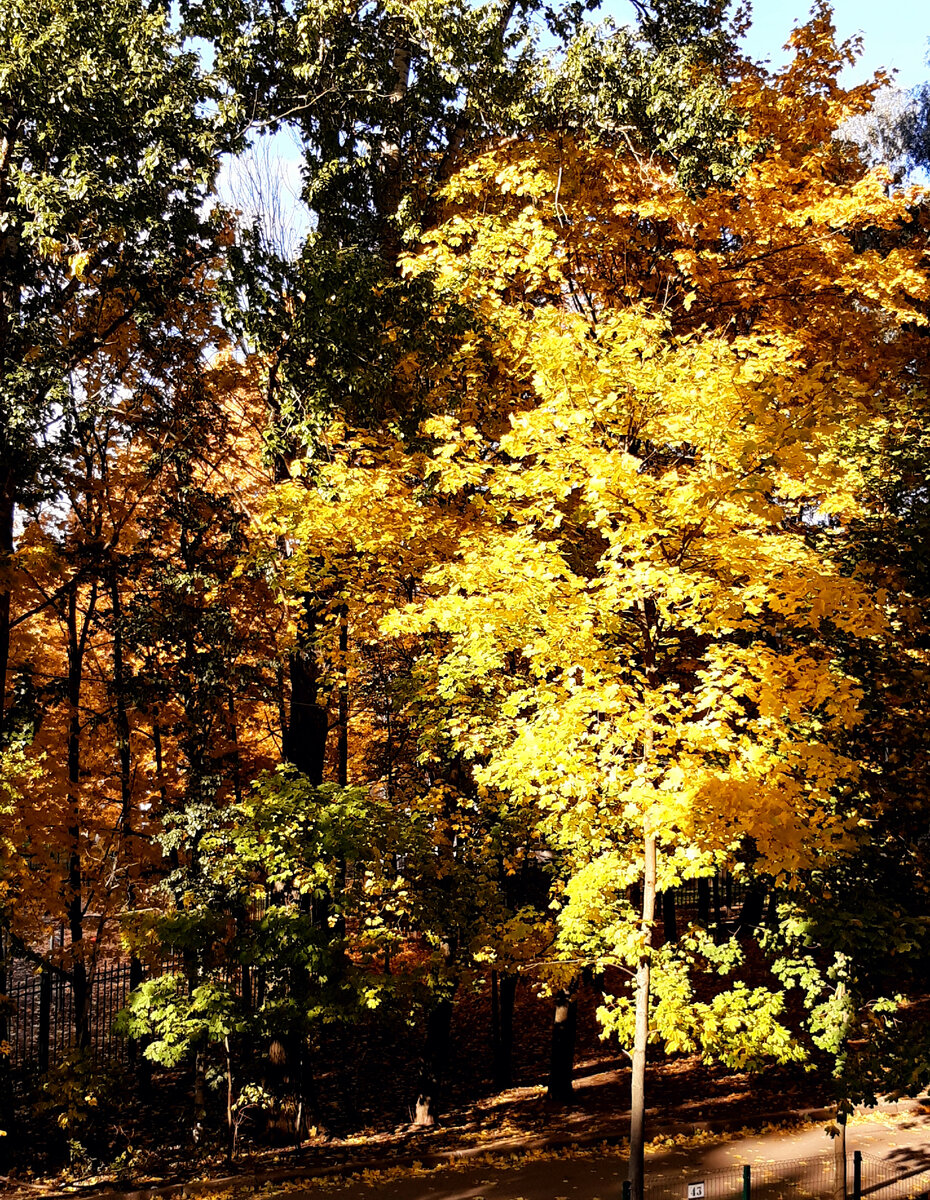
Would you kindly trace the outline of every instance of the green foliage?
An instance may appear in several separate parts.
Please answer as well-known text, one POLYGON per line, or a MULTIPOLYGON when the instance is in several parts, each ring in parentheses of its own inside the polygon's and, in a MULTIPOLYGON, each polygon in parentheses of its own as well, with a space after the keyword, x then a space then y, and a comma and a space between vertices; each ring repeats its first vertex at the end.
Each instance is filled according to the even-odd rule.
POLYGON ((0 464, 14 475, 5 495, 22 503, 56 485, 45 444, 68 435, 49 429, 49 417, 67 396, 67 372, 129 322, 149 323, 180 296, 197 267, 212 253, 213 236, 200 214, 212 183, 219 144, 215 119, 203 111, 211 95, 194 54, 182 52, 165 6, 132 0, 108 0, 90 7, 79 0, 24 5, 15 0, 0 2, 0 292, 0 464))
POLYGON ((909 997, 922 990, 930 922, 922 906, 909 913, 898 893, 898 846, 875 840, 861 842, 857 854, 839 860, 829 869, 816 874, 781 900, 776 927, 763 932, 760 945, 770 958, 772 973, 786 992, 797 989, 802 996, 804 1016, 799 1036, 829 1067, 837 1100, 873 1104, 877 1095, 897 1092, 909 1094, 926 1085, 930 1046, 925 1023, 909 997))
POLYGON ((757 149, 740 138, 747 121, 734 105, 727 86, 726 57, 732 57, 732 45, 723 26, 715 19, 709 31, 680 9, 697 8, 719 14, 716 6, 673 5, 673 13, 649 19, 637 29, 618 28, 611 22, 584 26, 562 53, 543 65, 538 92, 538 122, 553 129, 584 133, 617 145, 620 152, 656 158, 673 165, 683 185, 699 190, 727 182, 747 168, 757 149))
POLYGON ((174 1067, 188 1057, 193 1050, 221 1042, 243 1028, 244 1023, 239 1011, 239 1001, 230 991, 214 981, 208 981, 190 990, 184 975, 166 974, 145 982, 131 994, 126 1006, 117 1017, 116 1031, 127 1038, 145 1040, 144 1054, 150 1060, 166 1067, 174 1067))
POLYGON ((107 1136, 114 1117, 113 1098, 116 1089, 114 1077, 97 1063, 89 1053, 77 1051, 70 1054, 54 1065, 41 1085, 35 1108, 37 1114, 51 1118, 64 1144, 71 1173, 78 1175, 85 1174, 107 1157, 107 1136))
MULTIPOLYGON (((740 977, 744 964, 743 950, 735 939, 716 944, 708 931, 692 925, 677 942, 649 951, 652 974, 649 1016, 650 1040, 670 1053, 700 1053, 705 1062, 721 1062, 737 1071, 761 1071, 772 1063, 805 1062, 808 1054, 785 1019, 785 1001, 782 991, 763 986, 750 987, 740 977), (699 998, 715 986, 719 988, 707 999, 699 998)), ((631 994, 607 995, 597 1014, 603 1037, 616 1036, 624 1048, 633 1045, 636 1007, 631 994)), ((631 977, 643 947, 636 945, 636 930, 631 914, 620 959, 625 962, 631 977)))
POLYGON ((403 275, 397 261, 442 211, 444 185, 467 157, 499 137, 587 132, 628 153, 661 157, 695 189, 722 182, 745 168, 753 152, 742 139, 744 120, 731 106, 728 83, 734 34, 720 5, 675 1, 638 10, 642 22, 633 32, 585 22, 590 3, 542 4, 431 0, 411 6, 388 0, 350 11, 327 0, 303 0, 286 10, 263 0, 218 5, 214 0, 191 0, 182 6, 190 32, 214 45, 224 111, 262 131, 287 124, 298 135, 303 151, 304 197, 314 226, 297 261, 283 263, 256 226, 233 248, 224 296, 229 319, 270 361, 275 425, 270 438, 280 455, 313 454, 325 419, 338 412, 355 425, 391 424, 410 438, 422 417, 436 412, 436 380, 474 326, 475 315, 435 289, 429 274, 403 275), (542 17, 555 47, 542 52, 536 35, 542 17))

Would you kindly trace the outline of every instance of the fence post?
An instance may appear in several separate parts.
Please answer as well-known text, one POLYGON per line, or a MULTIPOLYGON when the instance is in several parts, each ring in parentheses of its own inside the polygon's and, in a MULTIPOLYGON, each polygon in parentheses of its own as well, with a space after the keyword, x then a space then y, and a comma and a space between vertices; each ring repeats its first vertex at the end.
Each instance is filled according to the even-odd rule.
POLYGON ((51 1029, 51 1000, 52 996, 51 979, 51 973, 44 969, 40 971, 39 982, 39 1014, 38 1037, 38 1063, 40 1073, 45 1074, 49 1068, 50 1039, 51 1029))
POLYGON ((861 1200, 861 1178, 862 1154, 860 1150, 855 1150, 853 1157, 853 1200, 861 1200))
POLYGON ((743 1200, 751 1200, 751 1168, 748 1164, 743 1166, 743 1200))

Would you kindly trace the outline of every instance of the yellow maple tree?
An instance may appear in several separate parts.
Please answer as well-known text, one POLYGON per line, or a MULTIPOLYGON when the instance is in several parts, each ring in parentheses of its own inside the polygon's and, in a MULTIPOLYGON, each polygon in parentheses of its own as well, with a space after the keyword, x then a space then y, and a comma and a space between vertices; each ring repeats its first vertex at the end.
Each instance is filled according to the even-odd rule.
MULTIPOLYGON (((925 377, 924 314, 929 293, 918 192, 893 191, 881 171, 868 171, 835 132, 848 116, 868 109, 876 83, 844 91, 837 75, 855 48, 835 44, 827 6, 818 6, 811 21, 793 35, 794 60, 774 78, 747 63, 733 90, 753 162, 726 188, 683 189, 668 165, 639 157, 620 139, 545 137, 490 146, 449 182, 443 221, 406 262, 408 273, 428 272, 451 306, 467 304, 481 326, 434 385, 430 452, 412 456, 387 433, 376 451, 351 436, 319 474, 317 497, 278 500, 284 523, 317 556, 329 530, 357 556, 350 587, 383 634, 420 638, 422 686, 443 704, 444 732, 471 761, 477 783, 531 809, 547 839, 575 864, 561 916, 566 937, 612 908, 608 897, 642 887, 642 912, 611 926, 612 956, 636 971, 635 995, 604 1014, 634 1045, 634 1156, 640 1154, 655 893, 750 851, 758 869, 785 879, 849 845, 861 767, 844 752, 842 734, 859 720, 857 683, 841 667, 835 638, 888 638, 895 613, 866 567, 851 572, 831 551, 831 533, 863 513, 865 452, 900 425, 925 377)), ((670 1044, 738 1055, 792 1054, 775 997, 738 988, 715 1006, 689 1007, 668 987, 651 1019, 670 1044), (734 1025, 744 1049, 721 1044, 725 1012, 742 1014, 734 1025)))

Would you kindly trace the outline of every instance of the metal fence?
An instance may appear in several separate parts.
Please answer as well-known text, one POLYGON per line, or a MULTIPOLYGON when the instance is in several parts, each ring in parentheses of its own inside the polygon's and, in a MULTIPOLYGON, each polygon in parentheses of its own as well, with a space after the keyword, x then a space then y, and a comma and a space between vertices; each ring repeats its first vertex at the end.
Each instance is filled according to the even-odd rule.
POLYGON ((854 1164, 853 1171, 849 1178, 851 1184, 850 1193, 857 1200, 922 1200, 930 1197, 930 1169, 920 1165, 896 1164, 883 1160, 857 1154, 858 1169, 854 1164))
MULTIPOLYGON (((43 1074, 67 1057, 77 1044, 71 983, 65 975, 35 968, 18 959, 7 972, 4 994, 9 1002, 9 1011, 0 1015, 0 1041, 8 1045, 7 1067, 17 1074, 43 1074)), ((176 954, 145 971, 139 961, 98 962, 89 978, 90 1054, 95 1065, 112 1065, 126 1060, 129 1050, 125 1041, 114 1030, 115 1017, 126 1004, 129 995, 145 978, 183 971, 183 964, 176 954)), ((262 973, 239 966, 226 969, 219 977, 249 1006, 261 1004, 263 985, 262 973)))
MULTIPOLYGON (((67 1056, 77 1043, 73 1014, 73 1000, 70 982, 62 976, 45 971, 35 972, 21 968, 11 972, 5 989, 13 1012, 3 1021, 6 1027, 2 1032, 9 1047, 8 1066, 17 1071, 27 1068, 43 1073, 67 1056)), ((89 982, 90 1000, 90 1052, 95 1062, 119 1060, 125 1057, 126 1045, 113 1031, 114 1017, 125 1004, 131 988, 141 981, 141 975, 134 977, 133 966, 128 961, 97 965, 89 982)))
MULTIPOLYGON (((930 1200, 930 1170, 917 1165, 897 1164, 863 1155, 857 1151, 847 1160, 847 1176, 845 1182, 836 1179, 836 1167, 833 1155, 811 1160, 789 1160, 740 1166, 714 1171, 684 1171, 675 1177, 653 1177, 645 1182, 645 1200, 832 1200, 839 1195, 854 1200, 930 1200)), ((628 1185, 624 1185, 624 1200, 629 1196, 628 1185)))
MULTIPOLYGON (((6 980, 0 979, 0 990, 9 1000, 9 1012, 0 1012, 0 1041, 9 1044, 8 1066, 16 1072, 44 1073, 70 1053, 76 1044, 71 986, 64 974, 38 970, 22 959, 6 963, 6 980)), ((113 1019, 125 1004, 130 991, 143 980, 139 963, 98 961, 89 983, 89 1006, 91 1025, 90 1052, 96 1063, 122 1061, 128 1052, 125 1043, 113 1031, 113 1019)), ((747 893, 745 884, 726 873, 704 880, 687 882, 674 891, 675 902, 685 917, 693 910, 717 921, 737 916, 747 893)), ((228 973, 226 981, 249 1003, 260 1002, 261 976, 237 967, 228 973)), ((258 895, 250 900, 249 919, 260 920, 267 910, 269 897, 258 895)), ((176 960, 165 960, 155 974, 183 969, 183 964, 176 960)))
POLYGON ((742 1200, 748 1196, 756 1200, 834 1197, 834 1168, 832 1157, 813 1160, 797 1160, 774 1163, 759 1163, 748 1166, 680 1175, 677 1179, 665 1178, 647 1180, 645 1191, 646 1200, 742 1200))

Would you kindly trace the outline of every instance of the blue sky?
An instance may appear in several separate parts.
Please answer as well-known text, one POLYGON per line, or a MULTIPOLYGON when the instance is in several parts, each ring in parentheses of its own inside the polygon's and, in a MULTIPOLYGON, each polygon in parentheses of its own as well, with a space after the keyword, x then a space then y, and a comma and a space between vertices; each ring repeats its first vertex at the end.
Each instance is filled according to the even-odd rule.
MULTIPOLYGON (((843 77, 846 84, 860 82, 880 67, 897 68, 897 84, 907 88, 930 78, 930 68, 926 67, 927 44, 930 37, 930 4, 925 0, 834 0, 834 22, 841 40, 860 33, 864 38, 864 55, 855 69, 843 77)), ((746 44, 752 58, 770 58, 774 67, 785 59, 781 49, 794 23, 806 19, 810 6, 807 0, 755 0, 752 26, 746 44)))

